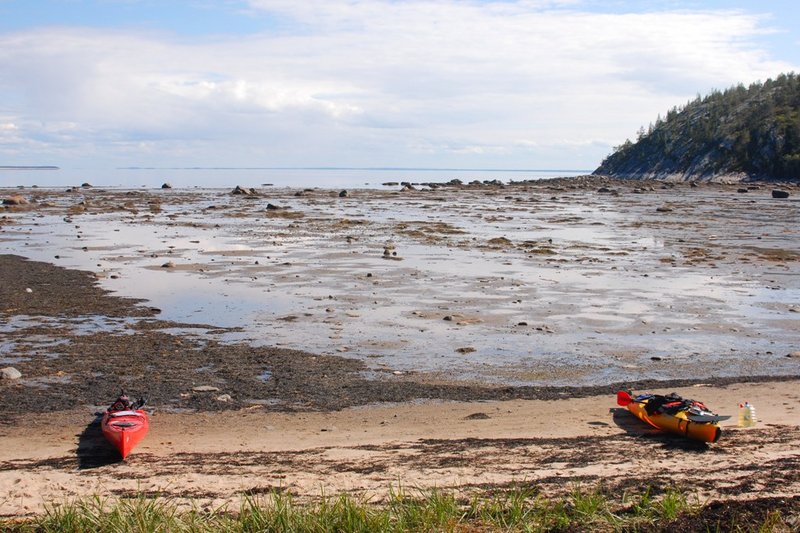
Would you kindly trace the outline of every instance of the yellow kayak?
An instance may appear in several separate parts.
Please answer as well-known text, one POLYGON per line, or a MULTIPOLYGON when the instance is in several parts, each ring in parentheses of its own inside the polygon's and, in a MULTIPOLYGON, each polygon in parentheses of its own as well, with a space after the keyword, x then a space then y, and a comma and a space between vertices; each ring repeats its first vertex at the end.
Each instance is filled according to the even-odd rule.
POLYGON ((627 392, 620 390, 617 394, 617 401, 620 406, 626 406, 628 410, 640 419, 658 429, 674 433, 694 440, 713 443, 718 441, 721 435, 721 430, 717 422, 731 417, 717 415, 709 411, 701 402, 684 399, 674 394, 668 395, 643 394, 633 397, 627 392))

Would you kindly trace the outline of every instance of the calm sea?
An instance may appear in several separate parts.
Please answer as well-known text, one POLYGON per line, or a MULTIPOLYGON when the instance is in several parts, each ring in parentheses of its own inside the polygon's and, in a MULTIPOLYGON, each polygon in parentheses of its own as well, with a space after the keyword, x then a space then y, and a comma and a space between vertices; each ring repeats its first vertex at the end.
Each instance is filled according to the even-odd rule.
POLYGON ((135 168, 113 169, 108 171, 75 169, 36 170, 0 169, 0 186, 6 187, 23 186, 70 186, 90 183, 95 186, 131 188, 155 188, 167 183, 177 188, 199 187, 206 188, 224 188, 239 185, 249 187, 273 186, 278 187, 367 188, 382 188, 384 183, 408 181, 413 183, 442 182, 457 179, 467 182, 475 180, 499 180, 503 182, 530 180, 586 174, 591 170, 452 169, 358 168, 135 168))

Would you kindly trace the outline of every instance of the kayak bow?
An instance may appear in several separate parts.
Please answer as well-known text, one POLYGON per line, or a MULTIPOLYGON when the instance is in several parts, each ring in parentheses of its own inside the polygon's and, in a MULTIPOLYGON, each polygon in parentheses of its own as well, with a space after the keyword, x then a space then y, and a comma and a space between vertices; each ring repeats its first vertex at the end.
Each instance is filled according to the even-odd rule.
POLYGON ((133 449, 145 436, 149 429, 149 420, 146 412, 141 409, 133 409, 127 397, 123 394, 104 414, 101 421, 101 428, 104 436, 119 452, 123 460, 130 454, 133 449))

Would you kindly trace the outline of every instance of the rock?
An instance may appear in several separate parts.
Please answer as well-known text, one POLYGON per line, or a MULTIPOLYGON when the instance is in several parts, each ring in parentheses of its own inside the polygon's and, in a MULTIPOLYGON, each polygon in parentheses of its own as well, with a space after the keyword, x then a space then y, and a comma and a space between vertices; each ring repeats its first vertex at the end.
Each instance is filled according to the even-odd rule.
POLYGON ((7 367, 0 369, 0 380, 15 380, 21 378, 22 374, 16 369, 12 367, 7 367))
POLYGON ((465 354, 471 353, 476 351, 477 350, 473 347, 461 347, 454 350, 458 353, 465 354))
POLYGON ((739 188, 738 190, 737 188, 737 193, 748 193, 749 191, 749 189, 745 188, 739 188))
POLYGON ((228 394, 223 394, 216 397, 215 400, 221 402, 225 403, 233 401, 233 398, 228 394))
POLYGON ((218 392, 220 389, 217 387, 205 385, 201 385, 203 386, 196 386, 191 389, 195 392, 218 392))
POLYGON ((171 189, 172 187, 173 186, 169 183, 166 182, 162 184, 161 188, 164 189, 171 189))
POLYGON ((338 194, 339 198, 344 198, 349 196, 349 194, 347 190, 343 190, 338 194))
POLYGON ((486 420, 491 418, 488 414, 481 412, 477 412, 464 417, 465 420, 486 420))
POLYGON ((789 198, 790 195, 788 191, 786 191, 775 189, 776 190, 772 190, 772 198, 780 199, 789 198))
POLYGON ((81 184, 82 189, 83 188, 90 188, 93 186, 90 183, 86 182, 85 182, 81 184))
POLYGON ((442 320, 447 321, 453 321, 454 319, 454 317, 450 315, 448 315, 442 318, 444 319, 442 320))
POLYGON ((3 199, 2 204, 5 205, 24 205, 29 203, 27 199, 19 195, 14 195, 7 198, 3 199))
POLYGON ((797 352, 792 352, 786 355, 786 357, 791 358, 800 358, 800 351, 795 351, 797 352))
POLYGON ((238 185, 231 191, 231 194, 238 195, 253 196, 257 195, 256 189, 252 188, 245 188, 238 185))
POLYGON ((282 207, 268 202, 266 210, 276 210, 287 209, 284 207, 282 207))
POLYGON ((174 262, 170 261, 167 262, 161 265, 161 268, 174 268, 175 266, 174 262))
POLYGON ((661 206, 656 209, 657 212, 669 212, 673 211, 673 209, 669 207, 665 206, 661 206))

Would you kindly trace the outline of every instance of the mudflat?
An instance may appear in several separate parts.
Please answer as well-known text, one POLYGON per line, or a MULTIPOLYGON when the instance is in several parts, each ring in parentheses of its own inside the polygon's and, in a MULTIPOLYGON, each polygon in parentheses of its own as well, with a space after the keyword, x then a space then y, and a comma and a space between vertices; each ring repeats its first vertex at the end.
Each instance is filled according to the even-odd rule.
POLYGON ((219 504, 275 488, 308 497, 343 490, 382 495, 392 486, 475 489, 526 482, 554 493, 576 482, 601 483, 616 489, 677 484, 719 499, 797 494, 799 417, 797 413, 800 231, 797 198, 772 199, 769 186, 702 185, 616 182, 591 178, 514 184, 430 185, 391 190, 328 191, 299 189, 130 191, 98 188, 1 190, 28 202, 7 207, 0 217, 0 366, 14 366, 23 377, 0 382, 0 495, 0 515, 39 513, 47 501, 96 493, 126 495, 138 490, 219 504), (614 404, 616 388, 678 392, 728 415, 745 399, 758 406, 761 424, 740 430, 732 419, 719 443, 707 446, 655 433, 614 404), (115 463, 95 424, 95 415, 122 389, 150 396, 151 434, 125 463, 115 463))

